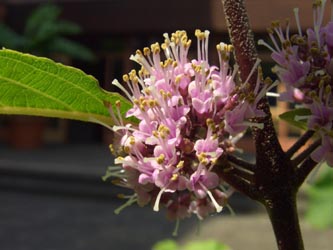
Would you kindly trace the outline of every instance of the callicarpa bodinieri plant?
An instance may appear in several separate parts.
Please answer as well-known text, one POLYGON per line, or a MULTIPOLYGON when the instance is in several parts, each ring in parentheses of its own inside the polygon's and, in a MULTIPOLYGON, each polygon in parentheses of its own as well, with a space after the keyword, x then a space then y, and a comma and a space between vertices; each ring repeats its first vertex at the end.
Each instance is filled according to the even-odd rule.
POLYGON ((132 190, 134 194, 121 196, 127 200, 115 213, 134 203, 140 206, 151 206, 154 211, 165 211, 168 218, 177 221, 193 216, 201 220, 210 215, 222 212, 233 192, 237 191, 262 204, 266 209, 272 224, 279 250, 304 250, 295 197, 300 187, 312 170, 324 162, 333 167, 333 79, 333 22, 324 23, 324 12, 327 1, 313 1, 313 27, 301 27, 301 18, 295 8, 295 20, 298 29, 294 35, 290 32, 288 23, 284 26, 274 21, 268 30, 270 41, 259 40, 258 45, 268 47, 276 64, 273 70, 279 80, 274 82, 263 75, 243 0, 222 0, 223 7, 230 37, 231 44, 216 44, 219 65, 211 64, 209 58, 209 31, 196 30, 194 43, 185 31, 180 30, 170 34, 164 34, 164 41, 136 51, 131 57, 141 68, 124 75, 122 81, 114 80, 113 84, 119 88, 123 94, 113 93, 100 89, 96 80, 77 69, 55 63, 51 60, 4 49, 0 51, 0 114, 21 114, 65 118, 97 123, 111 129, 117 138, 110 148, 116 156, 113 166, 108 169, 104 179, 111 178, 116 185, 132 190), (275 130, 267 95, 274 95, 282 101, 293 103, 295 108, 279 117, 303 129, 304 133, 287 151, 283 150, 275 130), (238 141, 247 131, 251 132, 255 148, 255 162, 251 164, 236 154, 238 141), (282 83, 286 85, 284 93, 271 93, 271 89, 282 83), (196 49, 196 56, 191 57, 190 49, 196 49))

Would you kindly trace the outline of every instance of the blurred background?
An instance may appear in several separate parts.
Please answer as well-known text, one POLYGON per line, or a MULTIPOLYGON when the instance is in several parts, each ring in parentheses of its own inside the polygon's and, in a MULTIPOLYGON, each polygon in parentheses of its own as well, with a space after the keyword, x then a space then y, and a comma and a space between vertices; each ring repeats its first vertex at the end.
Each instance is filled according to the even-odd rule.
MULTIPOLYGON (((123 203, 116 196, 123 190, 101 180, 107 167, 113 164, 113 158, 107 147, 112 140, 112 133, 99 125, 67 120, 17 116, 0 116, 0 242, 2 250, 43 250, 60 249, 65 250, 150 249, 156 242, 170 237, 175 225, 164 218, 163 214, 156 214, 149 208, 139 209, 132 207, 125 210, 119 215, 114 215, 113 210, 123 203)), ((193 40, 194 29, 210 29, 210 57, 212 62, 217 62, 215 44, 229 41, 220 0, 173 0, 165 1, 143 0, 139 1, 129 0, 0 0, 0 46, 51 58, 62 63, 76 67, 97 78, 102 88, 112 91, 118 91, 110 84, 114 78, 120 79, 135 66, 128 58, 135 50, 163 40, 162 34, 184 28, 193 40)), ((259 241, 262 249, 275 249, 275 244, 268 220, 258 204, 237 194, 229 202, 238 215, 234 217, 227 211, 202 223, 200 238, 205 239, 212 238, 226 243, 236 250, 257 249, 259 241)), ((266 30, 272 20, 291 18, 291 30, 296 30, 292 8, 299 6, 303 27, 312 27, 311 1, 277 1, 251 0, 246 3, 256 40, 267 37, 266 30)), ((332 243, 333 230, 316 230, 307 224, 303 224, 307 249, 328 249, 332 243)), ((192 219, 182 223, 177 241, 181 244, 196 238, 197 219, 192 219)), ((276 121, 278 133, 285 149, 299 136, 300 131, 288 127, 282 122, 276 121)), ((274 78, 270 70, 273 64, 269 51, 259 48, 265 74, 274 78)), ((281 113, 289 108, 286 104, 270 100, 275 114, 281 113)), ((239 146, 249 152, 247 156, 250 160, 253 149, 250 138, 245 138, 239 146)), ((304 215, 307 202, 305 195, 301 194, 300 211, 304 215)))

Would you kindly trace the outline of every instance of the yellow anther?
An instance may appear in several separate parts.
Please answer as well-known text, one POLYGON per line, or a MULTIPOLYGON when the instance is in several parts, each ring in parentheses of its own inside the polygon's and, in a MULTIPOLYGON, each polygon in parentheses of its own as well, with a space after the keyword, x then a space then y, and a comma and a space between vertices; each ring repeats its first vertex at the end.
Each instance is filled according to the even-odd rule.
POLYGON ((137 49, 139 50, 136 50, 136 55, 141 56, 142 58, 143 55, 141 51, 142 50, 137 49))
POLYGON ((109 147, 110 152, 114 155, 117 155, 119 152, 115 149, 114 145, 110 144, 109 147))
POLYGON ((201 164, 206 165, 208 164, 208 162, 207 158, 205 158, 200 161, 201 164))
POLYGON ((184 161, 179 161, 179 162, 176 167, 178 169, 180 169, 184 167, 184 161))
POLYGON ((135 143, 135 137, 134 136, 130 136, 129 139, 129 141, 130 145, 134 145, 135 143))
POLYGON ((316 47, 312 47, 310 50, 311 54, 318 55, 320 54, 320 50, 316 47))
POLYGON ((121 104, 120 100, 117 100, 115 103, 116 107, 120 108, 121 104))
POLYGON ((270 85, 274 82, 273 81, 270 77, 266 77, 264 81, 265 84, 270 85))
POLYGON ((123 80, 124 82, 128 82, 129 80, 129 76, 126 74, 123 75, 123 80))
POLYGON ((165 156, 166 155, 162 154, 160 156, 159 154, 159 158, 158 156, 156 160, 158 164, 162 164, 165 160, 165 156))
POLYGON ((127 197, 123 194, 117 194, 117 197, 121 199, 125 199, 127 197))
POLYGON ((119 161, 119 162, 124 160, 124 158, 120 156, 116 158, 115 161, 119 161))
POLYGON ((161 44, 161 48, 164 50, 165 50, 169 47, 168 46, 167 44, 169 43, 165 42, 161 44))
POLYGON ((206 160, 207 158, 206 154, 202 152, 202 153, 199 154, 198 157, 199 162, 202 162, 206 160))
POLYGON ((274 20, 276 21, 272 21, 271 26, 273 29, 276 28, 280 27, 280 21, 278 20, 274 20))
POLYGON ((131 81, 135 80, 136 77, 137 79, 137 74, 135 70, 131 70, 129 74, 129 77, 131 81))
POLYGON ((212 160, 211 158, 211 162, 214 166, 217 162, 217 158, 213 158, 212 160))
MULTIPOLYGON (((116 185, 118 185, 122 182, 118 179, 113 179, 111 182, 111 184, 116 185)), ((103 179, 104 181, 104 178, 103 179)))
POLYGON ((178 84, 179 84, 182 78, 182 76, 181 75, 177 75, 175 79, 175 83, 178 84))
POLYGON ((282 46, 285 50, 291 47, 291 42, 289 40, 285 40, 282 45, 282 46))
POLYGON ((147 47, 146 46, 143 50, 144 55, 146 56, 150 55, 151 52, 149 48, 147 47))
POLYGON ((202 30, 197 29, 196 31, 195 29, 195 36, 200 40, 202 40, 206 38, 207 36, 207 34, 206 33, 201 31, 202 30))
POLYGON ((151 45, 151 51, 155 54, 161 53, 160 52, 160 47, 159 43, 155 43, 151 45))
POLYGON ((209 117, 206 121, 206 125, 209 126, 215 125, 214 121, 210 118, 209 117))
POLYGON ((314 1, 312 6, 314 7, 312 8, 317 8, 322 6, 322 1, 320 0, 316 0, 314 1))
POLYGON ((146 88, 142 91, 147 95, 151 95, 151 92, 149 88, 146 88))
POLYGON ((326 94, 330 94, 332 91, 332 87, 329 85, 328 84, 325 88, 325 92, 326 94))
POLYGON ((129 154, 130 152, 130 147, 129 146, 125 146, 124 145, 123 150, 126 154, 129 154))
POLYGON ((180 175, 176 173, 172 175, 171 180, 174 181, 178 180, 179 176, 180 175))
POLYGON ((145 99, 142 103, 143 106, 146 107, 148 106, 148 101, 146 100, 145 99))
POLYGON ((159 136, 159 132, 155 130, 152 132, 152 133, 154 137, 158 138, 159 136))
POLYGON ((156 106, 157 101, 155 100, 149 100, 148 103, 149 107, 152 108, 156 106))
POLYGON ((133 102, 135 105, 139 105, 140 103, 141 102, 137 99, 134 99, 133 102))

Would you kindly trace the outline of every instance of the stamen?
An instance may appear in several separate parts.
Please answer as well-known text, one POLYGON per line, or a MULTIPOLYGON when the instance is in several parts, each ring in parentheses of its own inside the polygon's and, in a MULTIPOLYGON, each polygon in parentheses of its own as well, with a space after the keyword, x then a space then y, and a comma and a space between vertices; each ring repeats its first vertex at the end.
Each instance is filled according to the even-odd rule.
POLYGON ((178 234, 180 222, 180 219, 177 219, 176 222, 174 230, 172 234, 172 236, 176 237, 178 234))
POLYGON ((223 207, 219 205, 213 196, 211 192, 212 191, 206 190, 207 193, 212 202, 215 207, 217 213, 220 213, 223 209, 223 207))
POLYGON ((276 97, 276 98, 280 97, 280 94, 278 93, 272 92, 268 92, 267 91, 266 96, 271 97, 276 97))
POLYGON ((329 20, 333 21, 333 0, 331 0, 331 19, 329 20))
POLYGON ((264 124, 263 123, 259 123, 247 121, 244 121, 243 124, 249 126, 256 127, 260 129, 263 129, 264 128, 264 124))
POLYGON ((251 71, 248 76, 248 77, 244 83, 244 85, 247 84, 250 79, 255 71, 256 71, 261 61, 258 57, 257 59, 251 70, 251 71))
POLYGON ((302 38, 303 34, 302 36, 302 31, 300 23, 299 14, 299 10, 298 8, 294 8, 294 14, 295 18, 298 31, 299 34, 302 38))
POLYGON ((114 213, 118 215, 123 209, 127 207, 132 205, 133 203, 137 202, 137 195, 135 194, 131 196, 128 201, 119 207, 115 210, 114 209, 114 213))
POLYGON ((165 192, 166 188, 167 187, 165 187, 161 189, 158 194, 156 198, 156 199, 153 209, 156 213, 157 212, 159 211, 159 205, 162 194, 165 192))
POLYGON ((132 94, 131 96, 130 93, 121 85, 117 79, 116 79, 112 81, 112 85, 113 85, 117 87, 121 90, 122 90, 122 91, 127 97, 127 98, 133 102, 132 94))

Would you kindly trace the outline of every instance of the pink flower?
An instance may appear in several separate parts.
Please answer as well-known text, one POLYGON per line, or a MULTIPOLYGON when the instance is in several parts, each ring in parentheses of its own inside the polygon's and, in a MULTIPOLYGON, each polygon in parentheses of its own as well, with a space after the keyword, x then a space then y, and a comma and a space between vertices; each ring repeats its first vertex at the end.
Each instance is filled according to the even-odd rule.
MULTIPOLYGON (((153 209, 158 212, 161 207, 166 208, 169 218, 177 219, 187 217, 195 213, 200 219, 214 212, 221 212, 226 197, 224 183, 217 174, 215 165, 218 158, 228 151, 230 138, 251 126, 261 126, 252 122, 248 119, 264 115, 256 107, 258 102, 265 94, 266 88, 259 90, 260 81, 254 90, 249 90, 246 83, 240 85, 236 84, 234 80, 237 69, 232 71, 229 66, 229 60, 232 47, 222 43, 217 46, 220 63, 219 67, 209 64, 208 55, 208 42, 209 32, 197 30, 195 34, 198 41, 198 57, 194 59, 188 59, 188 52, 191 42, 184 31, 178 31, 170 36, 165 34, 165 40, 163 44, 156 43, 130 57, 141 66, 141 70, 131 72, 123 78, 129 92, 116 79, 113 83, 121 89, 133 104, 132 108, 127 113, 127 117, 136 117, 139 121, 138 126, 123 124, 120 114, 114 130, 122 136, 120 143, 125 156, 116 158, 116 168, 110 175, 119 179, 118 183, 124 186, 134 190, 135 194, 130 198, 128 203, 139 202, 141 206, 149 203, 153 204, 153 209), (234 131, 228 130, 224 123, 231 127, 238 127, 234 131), (234 119, 230 119, 230 113, 238 116, 234 119), (243 111, 238 114, 239 109, 243 111)), ((112 117, 118 116, 110 110, 112 117)))
POLYGON ((322 139, 322 143, 320 147, 315 150, 311 155, 311 157, 314 161, 319 162, 323 162, 321 161, 327 162, 327 164, 331 167, 333 167, 333 138, 329 136, 324 136, 322 139))
MULTIPOLYGON (((307 121, 308 128, 317 132, 322 138, 322 145, 312 154, 312 158, 318 162, 322 160, 326 160, 332 164, 332 160, 328 152, 331 152, 331 131, 333 127, 333 84, 332 80, 333 68, 332 57, 333 59, 333 22, 328 22, 325 26, 323 23, 326 1, 314 1, 313 8, 314 24, 312 28, 308 28, 305 34, 302 31, 300 24, 298 13, 298 9, 295 9, 295 17, 297 25, 298 34, 289 35, 289 24, 287 24, 286 32, 284 34, 281 25, 277 22, 272 23, 269 33, 273 46, 269 45, 263 41, 258 42, 272 50, 272 57, 278 65, 273 68, 282 82, 286 84, 286 91, 281 93, 280 100, 286 101, 297 102, 299 106, 310 110, 311 114, 307 116, 301 117, 307 121)), ((295 120, 300 118, 296 116, 295 120)))
POLYGON ((308 120, 308 127, 311 129, 315 130, 319 128, 320 129, 331 130, 333 125, 333 107, 329 107, 320 103, 314 101, 311 105, 307 105, 311 111, 312 114, 308 120))

